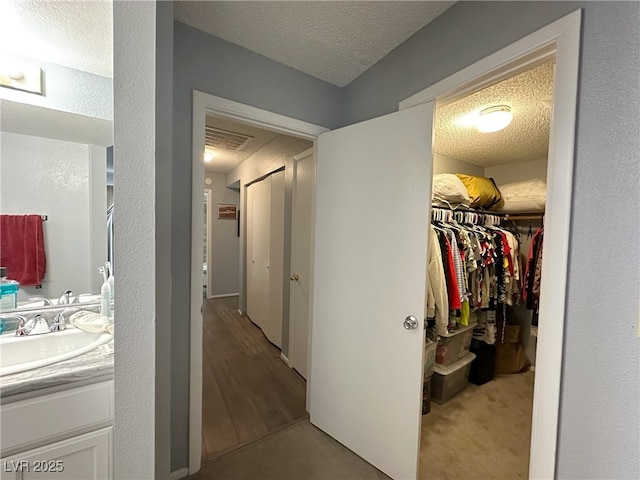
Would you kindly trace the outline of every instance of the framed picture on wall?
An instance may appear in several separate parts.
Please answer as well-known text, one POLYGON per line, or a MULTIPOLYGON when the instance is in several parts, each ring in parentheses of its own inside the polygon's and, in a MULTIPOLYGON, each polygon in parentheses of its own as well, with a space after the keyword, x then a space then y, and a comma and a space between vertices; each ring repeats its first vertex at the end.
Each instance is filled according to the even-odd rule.
POLYGON ((226 204, 218 203, 218 219, 231 219, 235 220, 237 216, 237 204, 226 204))

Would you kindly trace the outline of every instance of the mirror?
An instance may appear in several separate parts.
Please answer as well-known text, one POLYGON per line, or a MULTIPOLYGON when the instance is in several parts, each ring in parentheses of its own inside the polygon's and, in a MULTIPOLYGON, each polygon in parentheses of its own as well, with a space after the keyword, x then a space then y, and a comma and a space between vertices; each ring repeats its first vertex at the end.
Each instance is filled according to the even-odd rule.
MULTIPOLYGON (((107 261, 107 219, 108 197, 112 197, 112 176, 109 187, 107 180, 109 150, 107 146, 111 141, 111 122, 3 100, 1 106, 3 112, 0 148, 0 213, 14 215, 37 214, 42 216, 43 241, 46 258, 45 273, 39 286, 21 284, 18 293, 18 304, 34 305, 28 298, 43 297, 55 301, 68 289, 75 295, 99 293, 103 280, 97 269, 107 261)), ((3 252, 3 262, 10 262, 12 252, 3 252)), ((2 235, 21 235, 6 228, 2 235)), ((8 279, 12 278, 10 269, 8 279)))
MULTIPOLYGON (((29 304, 29 297, 43 297, 56 302, 64 291, 71 290, 75 296, 82 294, 99 294, 103 280, 97 269, 107 261, 107 210, 112 201, 112 154, 108 147, 113 145, 113 92, 112 1, 101 0, 96 2, 0 2, 0 16, 6 37, 21 41, 4 41, 0 58, 0 108, 2 115, 0 126, 0 214, 15 215, 36 214, 47 218, 42 224, 46 261, 44 277, 37 266, 34 281, 21 283, 17 301, 29 304)), ((8 251, 0 251, 0 266, 6 266, 8 251)), ((8 228, 1 233, 4 240, 8 228)), ((7 277, 13 278, 10 268, 7 277)))

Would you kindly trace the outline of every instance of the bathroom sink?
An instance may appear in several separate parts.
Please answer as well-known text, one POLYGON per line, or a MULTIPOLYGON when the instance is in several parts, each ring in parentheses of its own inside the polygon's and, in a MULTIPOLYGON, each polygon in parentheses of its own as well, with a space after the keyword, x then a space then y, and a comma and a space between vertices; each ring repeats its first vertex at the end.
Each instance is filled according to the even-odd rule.
POLYGON ((76 328, 68 328, 64 331, 24 337, 16 337, 10 334, 0 335, 0 376, 21 372, 67 360, 91 351, 99 346, 107 343, 114 337, 109 333, 88 333, 76 328))

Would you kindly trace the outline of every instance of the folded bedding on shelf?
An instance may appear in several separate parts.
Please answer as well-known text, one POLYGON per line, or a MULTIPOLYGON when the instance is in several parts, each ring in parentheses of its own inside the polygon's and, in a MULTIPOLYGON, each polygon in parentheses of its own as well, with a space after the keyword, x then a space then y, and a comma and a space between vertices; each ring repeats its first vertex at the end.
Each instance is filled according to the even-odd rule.
POLYGON ((460 205, 470 206, 470 199, 466 188, 463 183, 455 174, 444 173, 433 175, 432 192, 432 204, 438 206, 447 206, 452 207, 460 205))
POLYGON ((499 211, 509 213, 538 212, 544 212, 546 204, 546 184, 544 180, 535 178, 528 180, 510 183, 499 187, 502 197, 504 201, 504 205, 497 210, 499 211))

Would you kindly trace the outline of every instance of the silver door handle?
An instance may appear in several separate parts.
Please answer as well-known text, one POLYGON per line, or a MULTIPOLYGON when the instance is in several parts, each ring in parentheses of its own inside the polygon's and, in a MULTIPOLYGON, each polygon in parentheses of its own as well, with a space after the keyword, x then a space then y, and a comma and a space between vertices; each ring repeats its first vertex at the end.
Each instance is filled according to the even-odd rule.
POLYGON ((403 323, 404 328, 408 330, 416 329, 418 325, 418 320, 413 315, 406 317, 406 318, 403 323))

